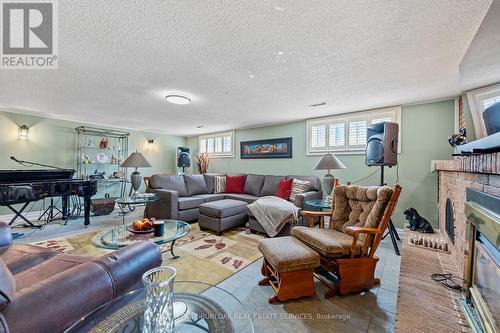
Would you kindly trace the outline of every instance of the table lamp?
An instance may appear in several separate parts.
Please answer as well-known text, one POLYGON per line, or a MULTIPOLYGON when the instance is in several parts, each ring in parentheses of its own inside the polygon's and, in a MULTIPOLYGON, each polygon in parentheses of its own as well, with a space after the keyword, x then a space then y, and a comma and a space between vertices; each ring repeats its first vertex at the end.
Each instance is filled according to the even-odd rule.
POLYGON ((331 169, 346 169, 345 165, 334 155, 330 153, 326 153, 318 163, 315 168, 315 170, 328 170, 328 173, 324 176, 323 181, 325 189, 327 193, 327 197, 326 198, 327 202, 332 203, 332 198, 331 194, 335 183, 335 179, 330 172, 331 169))
POLYGON ((151 165, 145 158, 142 154, 136 151, 129 156, 119 167, 135 167, 135 171, 131 175, 131 184, 133 191, 133 195, 137 195, 141 184, 142 179, 142 175, 138 171, 138 167, 151 167, 151 165))

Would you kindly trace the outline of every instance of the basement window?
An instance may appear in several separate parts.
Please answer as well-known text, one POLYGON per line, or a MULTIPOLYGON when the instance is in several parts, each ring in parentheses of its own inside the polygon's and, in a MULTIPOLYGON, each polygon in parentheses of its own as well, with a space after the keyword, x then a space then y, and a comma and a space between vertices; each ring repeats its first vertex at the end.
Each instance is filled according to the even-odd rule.
POLYGON ((473 119, 474 127, 477 139, 481 138, 486 136, 487 132, 484 122, 483 115, 484 110, 490 106, 500 101, 500 83, 488 86, 469 91, 466 93, 471 113, 473 119))
POLYGON ((215 134, 202 135, 198 137, 199 145, 199 153, 209 153, 210 157, 215 158, 234 157, 234 131, 228 131, 230 132, 214 133, 215 134))
POLYGON ((367 127, 373 124, 383 122, 396 122, 400 125, 401 111, 401 106, 351 113, 328 117, 312 119, 307 120, 307 155, 318 155, 330 152, 334 152, 338 154, 364 154, 367 137, 367 127))

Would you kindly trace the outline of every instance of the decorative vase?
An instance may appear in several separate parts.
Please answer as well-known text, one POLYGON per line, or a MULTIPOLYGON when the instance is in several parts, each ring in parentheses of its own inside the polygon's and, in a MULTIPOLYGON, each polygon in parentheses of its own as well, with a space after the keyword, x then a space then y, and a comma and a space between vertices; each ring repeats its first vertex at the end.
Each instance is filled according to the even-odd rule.
POLYGON ((327 194, 326 198, 326 202, 330 203, 331 205, 332 201, 332 193, 334 186, 335 182, 335 178, 329 173, 324 176, 323 181, 324 186, 326 194, 327 194))
POLYGON ((108 139, 102 138, 99 144, 99 148, 104 149, 108 148, 108 143, 109 145, 108 139))
POLYGON ((146 297, 145 299, 144 320, 141 333, 157 333, 161 332, 170 333, 174 333, 174 326, 175 322, 173 306, 173 285, 176 274, 175 268, 167 266, 162 266, 150 270, 144 273, 142 277, 142 281, 145 288, 146 297))
POLYGON ((208 171, 209 161, 209 154, 207 153, 198 153, 196 156, 196 157, 198 168, 199 173, 202 174, 206 173, 208 171))

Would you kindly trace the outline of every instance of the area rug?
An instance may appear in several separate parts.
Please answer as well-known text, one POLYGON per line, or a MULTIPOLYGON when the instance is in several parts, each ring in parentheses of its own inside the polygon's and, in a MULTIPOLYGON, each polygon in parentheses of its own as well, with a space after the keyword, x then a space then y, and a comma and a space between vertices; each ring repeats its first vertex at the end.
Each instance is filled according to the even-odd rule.
MULTIPOLYGON (((258 259, 262 256, 257 247, 258 242, 263 236, 251 234, 249 228, 236 228, 226 231, 220 237, 209 232, 201 231, 197 224, 191 224, 191 231, 185 236, 176 241, 174 248, 174 254, 181 256, 177 259, 172 259, 170 252, 170 244, 161 246, 163 265, 174 266, 177 270, 176 280, 183 281, 199 281, 212 284, 217 284, 234 274, 258 259)), ((34 243, 36 245, 54 249, 63 253, 98 256, 110 251, 98 248, 91 244, 91 238, 106 229, 101 229, 95 231, 67 236, 34 243)))

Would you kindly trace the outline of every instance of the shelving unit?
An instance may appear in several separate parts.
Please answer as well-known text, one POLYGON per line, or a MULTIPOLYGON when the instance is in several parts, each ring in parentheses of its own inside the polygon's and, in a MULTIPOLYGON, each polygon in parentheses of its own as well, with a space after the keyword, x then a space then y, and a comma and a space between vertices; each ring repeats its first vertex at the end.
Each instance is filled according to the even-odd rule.
POLYGON ((119 166, 128 156, 128 143, 129 133, 125 132, 84 126, 80 126, 75 129, 77 133, 77 173, 79 178, 88 179, 92 174, 104 172, 104 179, 97 179, 98 189, 98 193, 95 197, 104 196, 103 190, 112 196, 117 196, 121 197, 125 196, 128 179, 126 169, 119 166), (99 162, 98 157, 101 153, 110 162, 99 162), (108 142, 107 148, 102 148, 98 145, 104 140, 108 142), (123 172, 122 176, 118 178, 114 178, 115 172, 123 172))

